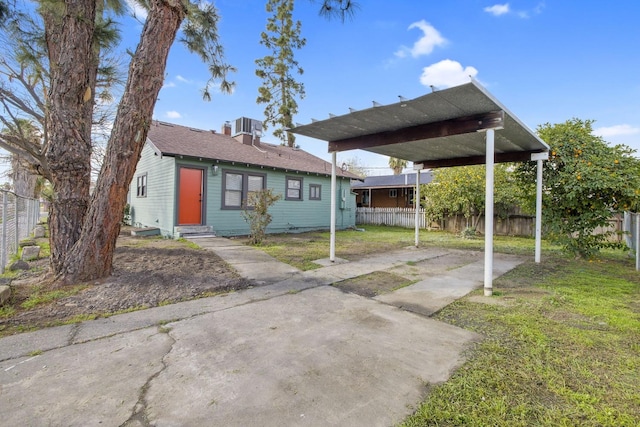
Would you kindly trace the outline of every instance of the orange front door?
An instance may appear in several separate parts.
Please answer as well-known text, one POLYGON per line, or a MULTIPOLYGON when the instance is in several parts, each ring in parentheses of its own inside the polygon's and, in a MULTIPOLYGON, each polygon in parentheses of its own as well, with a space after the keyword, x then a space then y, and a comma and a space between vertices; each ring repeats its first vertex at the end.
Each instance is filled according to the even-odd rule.
POLYGON ((184 167, 179 167, 179 174, 178 214, 178 225, 202 225, 202 220, 203 183, 204 170, 184 167))

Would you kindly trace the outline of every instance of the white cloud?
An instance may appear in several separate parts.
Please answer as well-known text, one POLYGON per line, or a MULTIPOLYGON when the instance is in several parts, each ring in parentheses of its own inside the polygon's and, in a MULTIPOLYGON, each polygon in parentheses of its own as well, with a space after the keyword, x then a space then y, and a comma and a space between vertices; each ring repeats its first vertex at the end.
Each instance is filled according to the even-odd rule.
POLYGON ((544 1, 538 3, 535 7, 529 10, 512 10, 509 3, 501 4, 496 4, 492 6, 486 7, 482 10, 495 16, 499 16, 508 14, 516 16, 523 19, 526 19, 533 15, 541 14, 545 7, 546 6, 544 1))
POLYGON ((601 127, 593 129, 593 133, 598 136, 605 137, 610 137, 626 135, 632 135, 640 133, 640 127, 634 127, 627 124, 623 124, 621 125, 616 125, 608 127, 601 127))
POLYGON ((178 119, 182 117, 180 113, 176 111, 167 111, 166 114, 167 117, 173 119, 178 119))
POLYGON ((191 83, 191 81, 187 79, 180 75, 177 75, 176 78, 179 82, 186 83, 191 83))
POLYGON ((176 87, 176 86, 175 82, 166 82, 163 84, 163 88, 169 88, 176 87))
POLYGON ((471 66, 464 67, 458 62, 447 59, 431 65, 424 68, 420 79, 420 83, 426 86, 433 86, 439 88, 445 88, 467 83, 478 74, 478 70, 471 66))
POLYGON ((510 9, 509 3, 506 3, 502 5, 498 4, 484 8, 484 11, 494 15, 494 16, 498 16, 509 13, 510 9))
POLYGON ((434 49, 436 47, 445 45, 447 41, 440 33, 440 32, 424 20, 412 23, 408 28, 408 30, 415 28, 422 30, 423 36, 418 40, 414 44, 411 48, 404 46, 394 53, 397 57, 404 58, 409 54, 415 58, 424 55, 430 54, 434 49))

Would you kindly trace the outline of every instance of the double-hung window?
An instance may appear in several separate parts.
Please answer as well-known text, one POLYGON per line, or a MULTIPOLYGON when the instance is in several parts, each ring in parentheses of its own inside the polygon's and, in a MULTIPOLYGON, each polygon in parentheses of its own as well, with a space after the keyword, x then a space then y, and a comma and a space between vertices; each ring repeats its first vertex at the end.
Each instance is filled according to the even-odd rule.
POLYGON ((285 200, 303 200, 303 179, 295 177, 286 177, 286 195, 285 200))
POLYGON ((309 200, 321 200, 321 185, 317 184, 310 184, 309 187, 309 200))
POLYGON ((146 197, 147 195, 147 175, 146 173, 137 177, 137 191, 136 193, 137 197, 146 197))
POLYGON ((223 176, 223 198, 222 209, 241 209, 248 205, 248 196, 251 194, 266 188, 266 175, 264 174, 236 171, 224 171, 223 176))
POLYGON ((247 175, 247 196, 246 205, 250 207, 254 206, 251 200, 251 196, 264 188, 264 176, 258 175, 247 175))

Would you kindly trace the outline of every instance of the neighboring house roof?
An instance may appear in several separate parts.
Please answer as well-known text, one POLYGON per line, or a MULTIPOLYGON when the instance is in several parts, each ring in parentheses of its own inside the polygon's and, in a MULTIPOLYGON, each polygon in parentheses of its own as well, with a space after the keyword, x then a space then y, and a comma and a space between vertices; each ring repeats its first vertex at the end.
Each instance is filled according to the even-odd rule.
MULTIPOLYGON (((352 182, 352 189, 398 188, 407 187, 415 187, 416 181, 416 173, 411 173, 409 174, 374 176, 366 177, 363 182, 352 182)), ((421 173, 420 184, 427 184, 431 182, 434 176, 430 170, 425 172, 421 173)))
MULTIPOLYGON (((331 175, 331 164, 303 150, 291 147, 260 142, 258 146, 244 144, 232 137, 214 131, 197 129, 162 122, 154 121, 149 130, 147 140, 158 154, 173 157, 180 156, 238 163, 253 166, 262 166, 291 171, 304 172, 326 175, 331 175)), ((359 177, 338 167, 336 175, 354 179, 360 179, 359 177)))

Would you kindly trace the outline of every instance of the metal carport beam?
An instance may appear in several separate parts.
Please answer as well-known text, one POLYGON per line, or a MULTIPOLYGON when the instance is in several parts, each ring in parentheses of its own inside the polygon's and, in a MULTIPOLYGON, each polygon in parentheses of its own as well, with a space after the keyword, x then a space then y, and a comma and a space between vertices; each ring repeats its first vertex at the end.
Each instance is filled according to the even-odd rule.
MULTIPOLYGON (((447 167, 467 166, 474 165, 485 164, 486 156, 473 156, 471 157, 463 157, 439 160, 422 160, 417 162, 420 163, 426 168, 433 169, 447 167)), ((537 151, 521 151, 523 152, 499 153, 494 153, 494 163, 504 163, 529 161, 535 154, 544 154, 537 151)))
POLYGON ((366 149, 434 138, 439 138, 456 135, 472 133, 492 128, 502 128, 504 124, 504 110, 496 111, 418 125, 399 129, 380 132, 373 134, 352 137, 339 140, 329 141, 328 146, 329 152, 357 149, 366 149))

